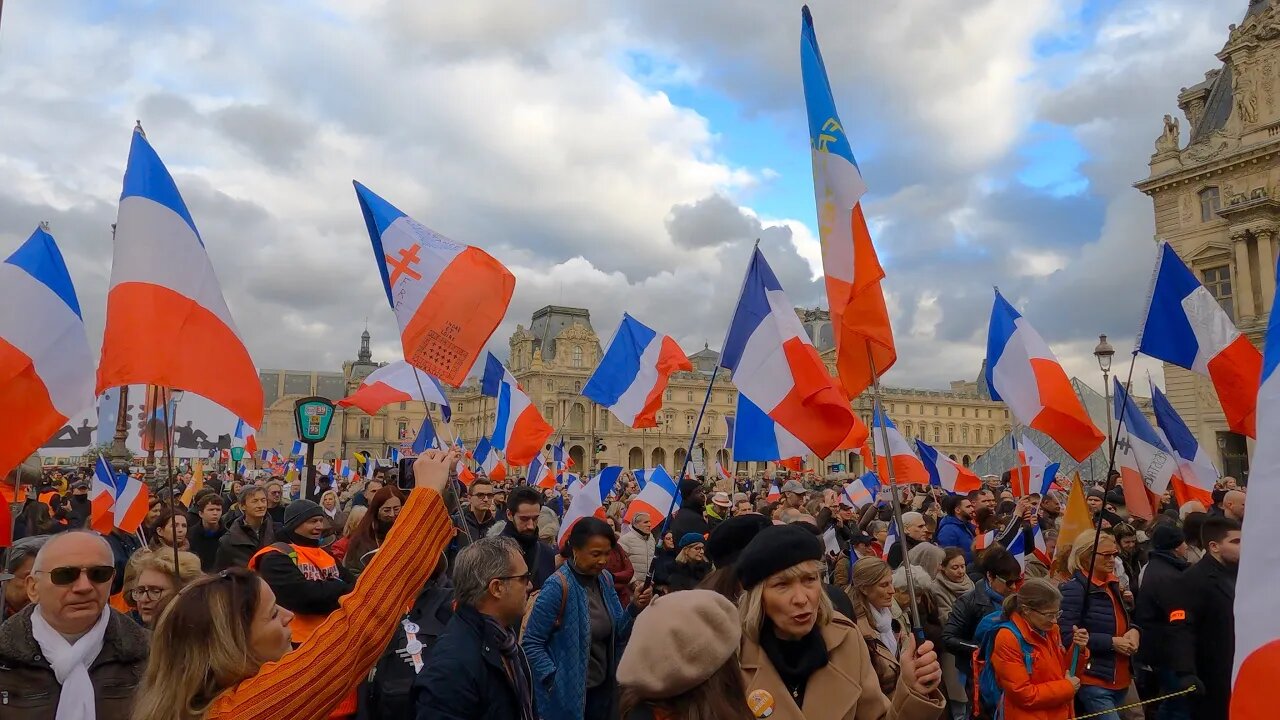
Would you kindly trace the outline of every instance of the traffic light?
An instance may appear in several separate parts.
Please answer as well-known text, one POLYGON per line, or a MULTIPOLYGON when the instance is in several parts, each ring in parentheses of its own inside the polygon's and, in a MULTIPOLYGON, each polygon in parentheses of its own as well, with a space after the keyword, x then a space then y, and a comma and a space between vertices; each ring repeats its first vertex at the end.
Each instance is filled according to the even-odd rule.
POLYGON ((607 446, 602 442, 597 442, 595 450, 596 453, 601 453, 607 451, 607 446))

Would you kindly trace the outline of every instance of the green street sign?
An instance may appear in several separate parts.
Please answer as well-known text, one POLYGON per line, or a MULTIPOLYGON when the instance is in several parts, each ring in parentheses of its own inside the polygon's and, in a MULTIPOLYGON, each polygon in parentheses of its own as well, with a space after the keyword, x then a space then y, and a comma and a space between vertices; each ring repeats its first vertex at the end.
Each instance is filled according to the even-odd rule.
POLYGON ((245 452, 245 449, 242 447, 232 447, 230 450, 231 457, 234 463, 238 463, 242 460, 245 452))
POLYGON ((323 397, 313 396, 300 399, 296 401, 294 418, 298 436, 302 441, 311 444, 319 443, 324 440, 328 433, 334 412, 334 403, 323 397))

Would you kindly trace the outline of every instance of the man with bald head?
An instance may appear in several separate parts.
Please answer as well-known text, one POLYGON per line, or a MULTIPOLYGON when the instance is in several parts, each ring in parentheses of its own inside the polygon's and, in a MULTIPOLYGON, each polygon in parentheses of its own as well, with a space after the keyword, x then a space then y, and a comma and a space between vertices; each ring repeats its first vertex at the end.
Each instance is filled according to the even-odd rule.
POLYGON ((1235 490, 1228 490, 1225 494, 1222 501, 1222 512, 1224 516, 1243 524, 1245 513, 1246 493, 1237 489, 1235 490))
POLYGON ((126 720, 131 714, 134 696, 145 670, 149 641, 147 632, 127 617, 108 607, 108 599, 115 570, 112 551, 105 539, 92 531, 70 531, 52 537, 40 548, 26 582, 26 593, 32 604, 0 625, 0 716, 9 717, 2 706, 7 703, 22 720, 54 720, 58 717, 97 720, 126 720))

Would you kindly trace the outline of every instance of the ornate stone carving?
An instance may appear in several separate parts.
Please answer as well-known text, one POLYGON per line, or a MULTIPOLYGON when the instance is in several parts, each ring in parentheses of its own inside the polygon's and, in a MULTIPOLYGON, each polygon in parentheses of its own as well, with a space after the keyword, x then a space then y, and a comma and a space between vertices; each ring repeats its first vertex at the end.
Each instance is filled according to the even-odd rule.
POLYGON ((1169 114, 1165 114, 1163 120, 1163 129, 1161 134, 1155 142, 1155 148, 1157 154, 1177 151, 1180 143, 1180 132, 1178 119, 1169 114))
POLYGON ((1232 80, 1232 89, 1236 115, 1242 127, 1252 126, 1258 122, 1258 101, 1256 84, 1251 75, 1246 74, 1243 66, 1238 66, 1232 80))
POLYGON ((1189 193, 1182 195, 1180 218, 1183 223, 1189 223, 1193 221, 1196 202, 1195 193, 1189 193))

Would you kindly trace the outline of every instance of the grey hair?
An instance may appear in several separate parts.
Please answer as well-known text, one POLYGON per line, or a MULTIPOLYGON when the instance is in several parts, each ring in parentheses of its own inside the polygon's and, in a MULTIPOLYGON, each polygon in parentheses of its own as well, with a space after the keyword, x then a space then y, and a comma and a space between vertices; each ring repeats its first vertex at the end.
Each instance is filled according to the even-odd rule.
POLYGON ((50 539, 50 535, 37 535, 15 540, 10 550, 5 570, 13 575, 17 570, 27 559, 38 554, 43 545, 50 539))
POLYGON ((487 596, 490 581, 508 574, 514 556, 520 555, 520 549, 514 540, 508 537, 486 537, 475 541, 458 553, 454 565, 453 580, 456 600, 459 604, 474 607, 487 596))
POLYGON ((631 525, 634 524, 638 520, 649 520, 650 518, 649 513, 645 512, 638 512, 634 514, 631 525))
POLYGON ((102 535, 95 531, 84 529, 77 529, 62 532, 50 537, 42 545, 37 552, 32 571, 43 570, 44 565, 43 561, 47 553, 62 540, 68 537, 79 535, 93 537, 101 543, 110 563, 114 565, 114 553, 110 544, 102 535))
POLYGON ((919 512, 913 511, 909 511, 902 514, 902 519, 903 525, 912 524, 916 522, 924 522, 924 516, 919 512))

